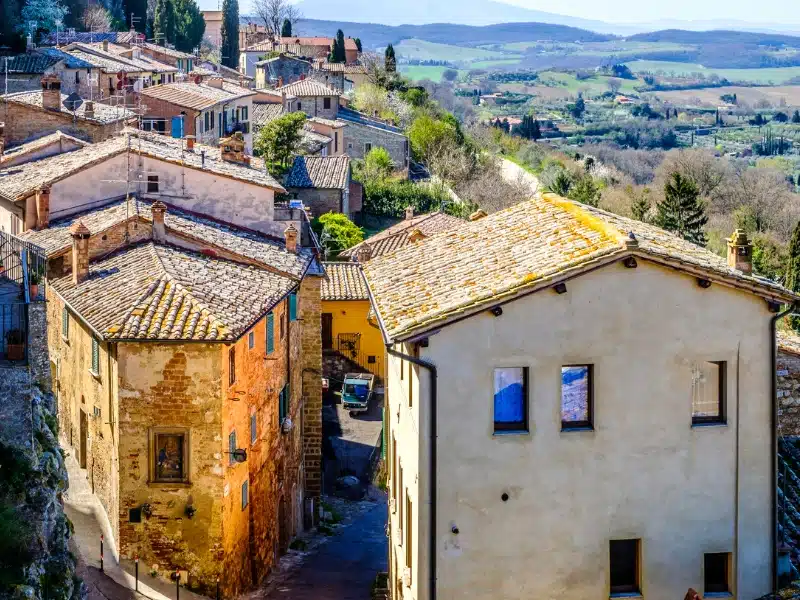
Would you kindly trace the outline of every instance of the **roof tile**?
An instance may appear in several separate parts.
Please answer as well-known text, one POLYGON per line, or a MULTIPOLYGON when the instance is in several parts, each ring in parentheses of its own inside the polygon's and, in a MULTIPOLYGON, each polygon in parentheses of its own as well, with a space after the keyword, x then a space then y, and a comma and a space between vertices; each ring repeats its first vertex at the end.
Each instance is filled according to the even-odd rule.
POLYGON ((346 189, 349 183, 348 178, 350 166, 348 155, 340 156, 299 156, 295 157, 292 168, 286 178, 285 186, 295 188, 346 189))
POLYGON ((338 300, 369 300, 369 295, 365 281, 359 265, 351 262, 324 262, 325 274, 321 286, 321 299, 333 301, 338 300))

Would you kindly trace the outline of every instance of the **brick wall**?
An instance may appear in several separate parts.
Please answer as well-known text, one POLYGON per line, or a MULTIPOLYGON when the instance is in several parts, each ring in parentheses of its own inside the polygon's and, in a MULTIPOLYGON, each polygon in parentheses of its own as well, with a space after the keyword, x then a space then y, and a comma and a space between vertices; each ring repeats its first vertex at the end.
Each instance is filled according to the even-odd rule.
POLYGON ((800 436, 800 355, 779 349, 777 363, 778 387, 779 415, 779 427, 781 435, 800 436))
POLYGON ((321 492, 321 451, 322 429, 322 395, 321 382, 322 370, 320 277, 311 276, 304 279, 301 286, 302 304, 299 308, 304 325, 302 335, 302 360, 303 370, 302 379, 303 427, 302 431, 305 475, 305 495, 317 498, 321 492))
POLYGON ((289 192, 297 195, 297 197, 303 201, 305 205, 311 208, 312 215, 316 217, 329 212, 339 213, 342 212, 342 191, 337 189, 303 188, 288 188, 289 192))
POLYGON ((5 102, 0 109, 0 114, 5 123, 6 144, 23 142, 31 138, 36 138, 60 130, 76 137, 94 142, 99 142, 115 135, 122 125, 113 124, 103 125, 79 119, 74 121, 71 114, 65 111, 57 112, 11 102, 5 102))
POLYGON ((407 138, 403 135, 346 120, 347 125, 344 129, 344 141, 346 154, 352 158, 363 159, 366 153, 365 149, 368 142, 372 148, 381 147, 385 148, 390 155, 397 168, 403 168, 407 166, 408 150, 407 138))
POLYGON ((142 95, 142 103, 147 104, 147 118, 164 118, 167 122, 165 132, 166 135, 170 135, 171 125, 171 117, 180 116, 182 111, 186 113, 184 120, 184 135, 198 135, 195 128, 197 115, 198 117, 199 112, 179 106, 165 100, 142 95))

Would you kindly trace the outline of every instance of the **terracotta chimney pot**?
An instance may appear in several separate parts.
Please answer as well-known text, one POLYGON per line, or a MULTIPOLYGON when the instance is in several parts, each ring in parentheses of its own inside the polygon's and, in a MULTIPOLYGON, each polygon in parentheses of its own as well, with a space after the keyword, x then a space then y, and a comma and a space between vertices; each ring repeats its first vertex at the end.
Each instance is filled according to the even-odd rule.
POLYGON ((405 210, 405 219, 408 220, 412 219, 414 216, 414 209, 412 206, 408 206, 405 210))
POLYGON ((82 222, 78 221, 71 226, 69 230, 72 237, 72 276, 73 284, 77 286, 88 278, 89 272, 89 245, 90 231, 82 222))
POLYGON ((49 226, 49 215, 50 193, 50 187, 44 186, 37 190, 36 195, 36 209, 37 215, 36 224, 36 228, 40 230, 45 229, 49 226))
POLYGON ((159 200, 158 200, 151 205, 153 236, 154 241, 160 242, 164 242, 166 238, 165 227, 165 214, 167 210, 167 206, 159 200))
POLYGON ((285 236, 286 250, 292 253, 297 253, 298 230, 291 222, 284 232, 285 236))
POLYGON ((481 209, 478 210, 469 215, 469 220, 472 221, 476 221, 482 218, 487 216, 487 213, 481 209))

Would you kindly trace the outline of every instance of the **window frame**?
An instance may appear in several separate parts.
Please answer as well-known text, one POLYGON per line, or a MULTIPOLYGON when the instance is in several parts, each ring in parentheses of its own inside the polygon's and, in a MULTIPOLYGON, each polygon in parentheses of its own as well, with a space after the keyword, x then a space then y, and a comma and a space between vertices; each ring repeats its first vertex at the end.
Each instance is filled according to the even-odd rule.
POLYGON ((234 453, 237 448, 236 431, 234 428, 229 434, 228 446, 229 460, 229 466, 235 465, 234 453))
POLYGON ((249 503, 249 483, 246 479, 241 486, 241 507, 243 511, 248 507, 249 503))
POLYGON ((279 330, 280 340, 285 340, 288 318, 288 311, 285 306, 284 309, 281 313, 279 319, 279 330))
POLYGON ((149 428, 149 446, 148 451, 149 457, 148 484, 169 485, 186 485, 190 484, 190 458, 191 430, 187 427, 178 427, 157 426, 149 428), (157 476, 157 440, 159 435, 178 435, 183 436, 183 466, 181 479, 159 479, 157 476))
POLYGON ((92 342, 91 345, 91 365, 90 372, 96 377, 100 378, 100 354, 99 341, 93 334, 91 337, 92 342))
POLYGON ((641 556, 642 550, 642 543, 640 538, 615 539, 609 541, 609 597, 626 597, 630 596, 641 595, 641 568, 642 560, 641 556), (628 543, 635 542, 635 560, 634 569, 635 581, 631 584, 619 584, 615 586, 612 581, 612 573, 614 569, 612 565, 614 554, 613 548, 615 543, 628 543))
POLYGON ((692 408, 691 426, 726 425, 727 421, 726 407, 727 403, 727 361, 702 361, 705 363, 718 365, 719 376, 718 387, 719 387, 718 404, 718 415, 714 416, 701 415, 695 416, 694 404, 692 408))
POLYGON ((561 431, 590 430, 594 430, 594 405, 595 401, 594 380, 594 364, 590 363, 582 364, 566 364, 561 366, 561 384, 560 407, 561 431), (587 392, 588 414, 588 421, 564 421, 563 414, 563 368, 575 368, 577 367, 586 367, 588 370, 588 388, 587 392))
POLYGON ((228 359, 229 365, 229 385, 233 385, 236 381, 236 350, 235 345, 229 348, 229 355, 228 359))
POLYGON ((273 353, 275 349, 274 330, 274 311, 271 311, 267 314, 266 319, 265 333, 266 343, 265 350, 267 355, 273 353))
POLYGON ((704 597, 712 595, 731 595, 731 552, 713 552, 711 553, 704 553, 703 558, 703 575, 704 597), (708 575, 709 571, 708 562, 709 557, 717 557, 724 560, 724 583, 720 584, 717 582, 709 586, 708 575))
POLYGON ((324 97, 323 100, 323 110, 330 110, 332 105, 330 97, 324 97))
POLYGON ((283 420, 289 416, 289 392, 289 385, 287 382, 282 388, 279 394, 278 401, 279 399, 279 427, 283 422, 283 420))
POLYGON ((248 335, 248 349, 253 349, 255 345, 255 333, 254 331, 250 331, 248 335))
POLYGON ((404 532, 405 540, 405 547, 404 551, 405 559, 405 565, 411 572, 411 580, 413 583, 413 571, 412 567, 413 557, 413 505, 409 491, 405 490, 405 509, 406 528, 404 532))
POLYGON ((495 397, 496 391, 493 392, 492 399, 493 434, 497 435, 512 434, 526 434, 530 432, 530 412, 529 408, 530 400, 530 383, 529 366, 497 366, 492 368, 492 386, 493 390, 495 385, 495 371, 502 369, 522 369, 523 381, 522 407, 523 411, 523 419, 519 422, 510 423, 497 422, 495 414, 495 397))
POLYGON ((61 334, 63 339, 68 342, 69 338, 70 319, 68 310, 65 305, 62 309, 62 330, 61 334))
POLYGON ((147 193, 159 193, 159 175, 147 175, 147 193))

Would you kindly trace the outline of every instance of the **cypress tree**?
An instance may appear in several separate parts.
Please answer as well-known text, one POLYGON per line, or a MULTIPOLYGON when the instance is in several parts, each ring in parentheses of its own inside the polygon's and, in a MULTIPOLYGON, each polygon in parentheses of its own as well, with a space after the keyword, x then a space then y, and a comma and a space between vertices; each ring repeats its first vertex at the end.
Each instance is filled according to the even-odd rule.
POLYGON ((222 36, 222 41, 220 50, 221 54, 221 61, 223 65, 234 69, 238 68, 239 56, 239 11, 238 0, 223 0, 222 13, 223 11, 222 36))
POLYGON ((175 43, 176 35, 175 24, 176 18, 173 0, 157 0, 154 14, 153 29, 157 43, 164 45, 175 43))
POLYGON ((385 51, 385 68, 387 72, 396 72, 396 60, 395 51, 392 44, 388 44, 388 45, 385 51))
POLYGON ((540 125, 538 119, 535 119, 533 123, 533 130, 532 132, 531 139, 535 140, 539 140, 542 137, 540 125))
MULTIPOLYGON (((793 231, 788 250, 788 262, 786 270, 786 279, 785 286, 789 289, 796 292, 800 290, 800 222, 798 222, 793 231)), ((800 317, 792 316, 789 319, 790 326, 796 331, 800 331, 800 317)))
POLYGON ((358 52, 362 52, 362 43, 360 39, 361 38, 356 37, 354 41, 356 45, 358 52))
POLYGON ((686 240, 702 246, 706 244, 707 239, 703 229, 708 220, 705 212, 705 208, 699 194, 697 187, 692 180, 675 171, 665 186, 665 196, 663 201, 657 203, 656 224, 661 227, 676 234, 686 240))
POLYGON ((281 37, 292 37, 292 25, 290 20, 285 18, 282 25, 281 32, 281 37))

